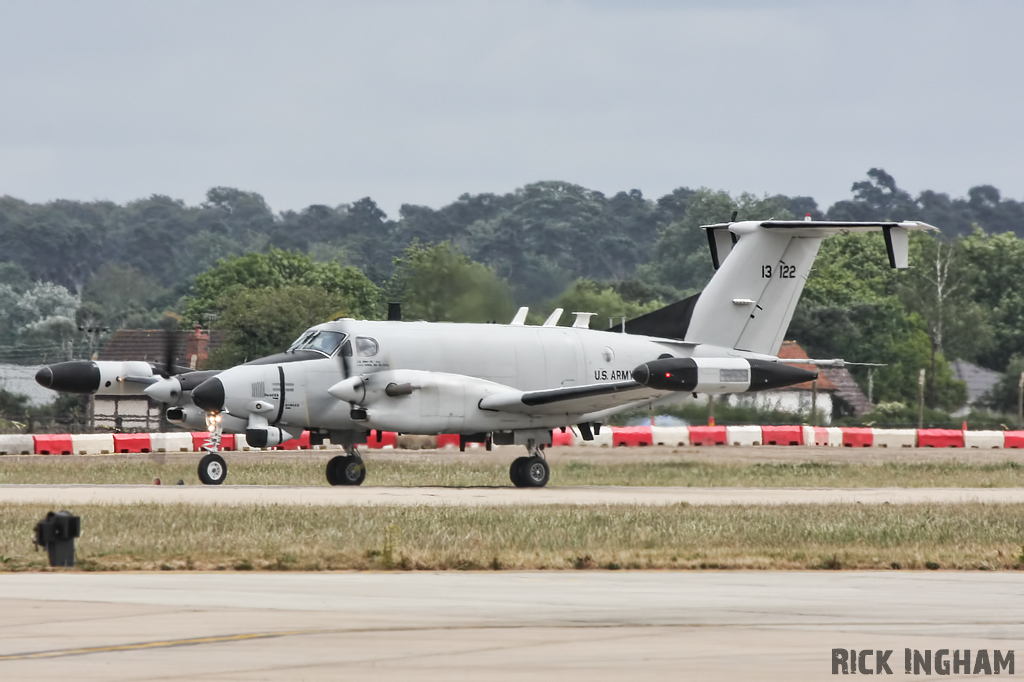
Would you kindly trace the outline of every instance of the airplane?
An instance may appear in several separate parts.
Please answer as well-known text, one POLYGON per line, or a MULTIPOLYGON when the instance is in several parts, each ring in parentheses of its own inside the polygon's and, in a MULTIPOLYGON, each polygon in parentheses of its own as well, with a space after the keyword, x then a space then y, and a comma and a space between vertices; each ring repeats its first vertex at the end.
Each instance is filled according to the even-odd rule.
POLYGON ((739 393, 786 387, 815 379, 818 373, 789 365, 776 357, 822 240, 830 235, 869 231, 883 231, 891 268, 908 268, 909 231, 937 229, 921 222, 764 221, 735 221, 735 214, 729 222, 702 226, 706 232, 715 273, 706 288, 698 294, 606 330, 589 329, 591 313, 577 312, 572 326, 557 326, 563 311, 558 309, 541 325, 527 325, 525 308, 508 325, 401 321, 397 306, 389 306, 388 321, 338 319, 309 328, 286 351, 220 371, 181 371, 170 363, 69 361, 42 368, 35 378, 43 386, 60 391, 114 395, 147 395, 168 405, 167 419, 188 428, 207 428, 211 434, 198 468, 203 484, 222 484, 228 467, 218 451, 222 432, 244 433, 250 446, 270 448, 310 431, 312 442, 342 445, 345 452, 326 463, 326 480, 332 485, 361 485, 367 470, 357 448, 372 430, 416 434, 459 433, 462 446, 469 442, 524 445, 528 453, 512 462, 509 478, 516 487, 541 487, 549 483, 550 469, 543 453, 555 429, 575 428, 588 441, 613 414, 677 400, 683 395, 739 393))

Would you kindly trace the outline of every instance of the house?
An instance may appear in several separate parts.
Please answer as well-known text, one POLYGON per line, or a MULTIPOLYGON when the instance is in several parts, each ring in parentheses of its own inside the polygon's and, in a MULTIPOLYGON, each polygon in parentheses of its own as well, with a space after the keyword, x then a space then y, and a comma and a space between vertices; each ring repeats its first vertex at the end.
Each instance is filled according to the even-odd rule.
POLYGON ((965 383, 967 391, 967 402, 951 414, 956 417, 967 415, 988 392, 994 388, 1002 378, 1002 374, 998 372, 984 368, 964 360, 953 360, 950 365, 954 378, 965 383))
MULTIPOLYGON (((859 415, 870 411, 870 403, 846 368, 818 368, 810 364, 789 363, 796 367, 820 372, 816 382, 806 382, 780 389, 729 395, 727 399, 730 405, 755 407, 760 410, 775 410, 805 415, 809 420, 812 410, 812 404, 816 405, 819 424, 828 424, 834 416, 859 415)), ((782 360, 810 359, 796 341, 784 341, 777 356, 782 360)))
MULTIPOLYGON (((167 351, 167 334, 171 335, 172 365, 194 369, 202 369, 207 361, 210 352, 223 344, 223 333, 203 331, 198 325, 191 331, 139 330, 117 330, 109 342, 98 354, 97 359, 104 361, 139 361, 164 364, 167 351)), ((158 429, 165 425, 163 418, 164 405, 145 396, 95 396, 92 418, 94 427, 121 430, 135 430, 144 431, 158 429)))

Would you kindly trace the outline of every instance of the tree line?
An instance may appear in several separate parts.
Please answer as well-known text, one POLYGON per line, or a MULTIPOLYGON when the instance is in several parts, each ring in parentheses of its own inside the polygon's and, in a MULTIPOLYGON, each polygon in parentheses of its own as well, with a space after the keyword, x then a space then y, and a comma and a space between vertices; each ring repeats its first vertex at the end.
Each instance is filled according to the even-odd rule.
MULTIPOLYGON (((635 190, 608 195, 566 182, 537 182, 505 194, 466 194, 440 209, 404 204, 392 219, 369 198, 338 206, 319 205, 275 214, 259 194, 230 188, 212 188, 199 206, 158 195, 128 203, 60 201, 36 204, 0 196, 0 362, 88 356, 113 328, 154 327, 170 312, 185 326, 196 324, 223 330, 229 340, 213 360, 225 365, 280 349, 307 326, 333 316, 382 317, 388 300, 403 300, 407 319, 507 322, 518 305, 532 305, 534 322, 555 307, 596 312, 601 323, 636 316, 700 290, 713 273, 702 224, 737 219, 798 218, 853 220, 916 219, 938 225, 942 234, 913 236, 910 272, 892 272, 877 234, 826 239, 789 332, 814 356, 887 364, 873 376, 875 401, 909 403, 916 398, 918 370, 928 369, 928 404, 948 410, 963 401, 963 385, 954 381, 945 360, 957 357, 1010 374, 1024 369, 1024 299, 1014 277, 1024 266, 1024 205, 985 184, 958 198, 930 190, 911 196, 884 170, 872 169, 851 188, 851 197, 822 210, 812 197, 759 196, 683 187, 654 200, 635 190)), ((1006 388, 992 403, 1005 410, 1016 392, 1006 388)))

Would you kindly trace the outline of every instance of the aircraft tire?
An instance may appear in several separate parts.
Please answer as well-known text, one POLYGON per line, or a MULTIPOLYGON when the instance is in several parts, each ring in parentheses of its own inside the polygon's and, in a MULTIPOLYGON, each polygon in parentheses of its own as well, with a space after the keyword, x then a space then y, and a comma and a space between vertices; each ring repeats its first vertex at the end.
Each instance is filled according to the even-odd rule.
POLYGON ((524 483, 525 487, 545 487, 550 478, 550 469, 548 464, 544 458, 539 456, 533 456, 526 459, 520 468, 520 474, 524 483))
POLYGON ((345 456, 335 456, 328 461, 325 468, 326 477, 329 485, 334 486, 341 485, 341 482, 338 477, 337 468, 339 461, 343 460, 345 456))
POLYGON ((227 466, 225 461, 220 455, 211 453, 201 458, 198 468, 198 475, 201 482, 205 485, 219 485, 223 483, 227 475, 227 466))
POLYGON ((523 474, 523 468, 526 462, 528 462, 530 458, 523 456, 515 459, 510 466, 510 479, 515 487, 528 487, 523 474))
POLYGON ((357 486, 362 484, 366 477, 366 467, 361 458, 354 455, 346 455, 335 458, 337 461, 334 467, 334 475, 339 485, 344 485, 357 486))

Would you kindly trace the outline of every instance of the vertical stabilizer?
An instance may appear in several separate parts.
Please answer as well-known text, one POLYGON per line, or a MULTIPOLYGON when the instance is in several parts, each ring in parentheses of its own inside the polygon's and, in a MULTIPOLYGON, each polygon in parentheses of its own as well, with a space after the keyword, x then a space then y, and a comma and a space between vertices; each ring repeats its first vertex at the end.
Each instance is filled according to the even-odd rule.
POLYGON ((695 302, 685 337, 687 342, 700 343, 770 355, 777 355, 823 238, 835 234, 863 231, 884 231, 890 263, 894 267, 907 267, 908 235, 910 230, 935 230, 932 226, 917 222, 893 222, 863 223, 816 221, 748 221, 706 226, 717 270, 711 281, 695 302), (721 252, 728 243, 730 247, 727 260, 721 252))

